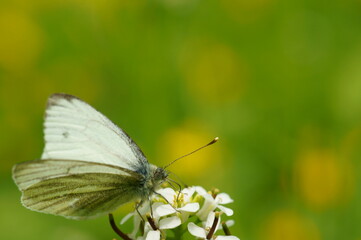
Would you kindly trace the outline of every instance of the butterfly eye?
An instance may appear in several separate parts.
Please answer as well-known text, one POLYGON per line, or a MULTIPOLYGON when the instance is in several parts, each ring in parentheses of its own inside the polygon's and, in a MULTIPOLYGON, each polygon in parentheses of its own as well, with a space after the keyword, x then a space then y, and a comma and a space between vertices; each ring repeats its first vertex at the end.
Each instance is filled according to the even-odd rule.
POLYGON ((164 180, 168 177, 168 173, 162 168, 159 167, 155 170, 154 175, 153 177, 155 181, 160 181, 164 180))

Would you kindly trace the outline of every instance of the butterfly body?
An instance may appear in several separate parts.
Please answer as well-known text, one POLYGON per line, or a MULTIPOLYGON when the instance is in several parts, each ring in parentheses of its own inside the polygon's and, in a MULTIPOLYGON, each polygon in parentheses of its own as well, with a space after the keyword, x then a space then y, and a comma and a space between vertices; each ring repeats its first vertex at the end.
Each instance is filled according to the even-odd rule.
POLYGON ((22 193, 21 201, 24 206, 32 210, 66 217, 74 219, 89 219, 110 213, 115 210, 121 205, 128 202, 137 200, 144 201, 159 188, 160 184, 167 178, 168 174, 163 168, 150 164, 140 149, 127 134, 99 112, 83 101, 73 96, 66 94, 55 94, 49 97, 44 124, 45 146, 41 159, 18 164, 13 167, 13 178, 22 193))

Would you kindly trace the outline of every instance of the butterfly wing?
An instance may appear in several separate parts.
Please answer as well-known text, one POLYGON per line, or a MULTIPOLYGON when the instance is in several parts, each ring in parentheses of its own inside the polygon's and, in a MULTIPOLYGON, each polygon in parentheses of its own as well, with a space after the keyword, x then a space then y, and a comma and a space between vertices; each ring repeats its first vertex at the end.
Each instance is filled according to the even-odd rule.
POLYGON ((74 219, 88 219, 107 214, 115 210, 120 205, 141 197, 139 189, 144 183, 144 176, 124 168, 99 163, 58 159, 56 160, 38 160, 21 163, 14 166, 13 171, 13 176, 14 180, 22 192, 22 204, 26 207, 32 210, 66 217, 74 219))
POLYGON ((45 146, 41 159, 79 160, 112 165, 131 170, 145 175, 149 175, 149 164, 143 153, 131 138, 123 131, 102 114, 83 101, 72 95, 58 93, 49 97, 46 112, 44 128, 45 140, 45 146))

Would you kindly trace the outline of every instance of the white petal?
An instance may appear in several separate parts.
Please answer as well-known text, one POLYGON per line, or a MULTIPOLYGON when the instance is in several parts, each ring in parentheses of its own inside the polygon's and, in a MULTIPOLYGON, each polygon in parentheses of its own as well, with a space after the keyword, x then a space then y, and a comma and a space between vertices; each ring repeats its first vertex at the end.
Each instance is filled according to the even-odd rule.
POLYGON ((183 189, 182 192, 184 195, 184 202, 189 202, 190 200, 190 199, 196 190, 195 187, 190 187, 183 189))
POLYGON ((160 217, 175 213, 176 211, 173 207, 168 204, 164 205, 162 205, 157 207, 155 210, 156 214, 160 217))
POLYGON ((229 208, 219 205, 218 204, 218 208, 228 216, 232 216, 233 214, 233 210, 229 208))
POLYGON ((162 188, 158 190, 157 189, 157 193, 160 193, 166 195, 174 195, 176 194, 174 190, 174 189, 167 187, 169 188, 162 188))
POLYGON ((174 199, 174 197, 176 194, 176 192, 171 188, 165 188, 157 190, 157 193, 161 195, 158 195, 160 198, 161 196, 164 197, 169 203, 173 203, 174 199))
POLYGON ((157 231, 149 231, 147 235, 146 240, 160 240, 160 231, 156 230, 157 231))
POLYGON ((199 186, 195 186, 195 189, 199 195, 203 195, 207 194, 207 192, 203 187, 199 186))
MULTIPOLYGON (((146 202, 143 202, 141 206, 138 207, 138 210, 141 215, 145 215, 146 213, 150 212, 150 206, 149 201, 144 201, 146 202)), ((139 215, 137 211, 135 209, 135 215, 139 215)))
POLYGON ((228 227, 232 227, 235 223, 235 221, 233 220, 227 220, 226 223, 227 228, 228 227))
POLYGON ((144 225, 144 233, 148 233, 148 232, 153 230, 153 229, 149 223, 150 222, 146 222, 144 225))
POLYGON ((202 239, 206 238, 206 233, 205 229, 202 228, 198 226, 192 222, 190 222, 187 226, 189 232, 194 236, 195 236, 199 238, 204 238, 202 239))
POLYGON ((239 238, 234 236, 218 236, 217 235, 216 240, 239 240, 239 238))
MULTIPOLYGON (((216 216, 215 212, 210 212, 205 223, 205 228, 207 229, 212 227, 215 220, 215 214, 216 216)), ((221 217, 219 213, 218 218, 217 224, 215 229, 221 229, 221 217)))
POLYGON ((181 223, 181 221, 179 217, 175 216, 167 218, 165 218, 160 220, 159 223, 159 228, 162 229, 172 229, 178 227, 181 223))
POLYGON ((132 233, 131 232, 130 236, 133 240, 137 234, 140 227, 140 224, 142 220, 141 219, 138 213, 134 213, 133 224, 134 227, 132 233))
POLYGON ((180 218, 182 223, 185 223, 189 217, 190 215, 190 213, 188 212, 182 211, 180 214, 180 216, 178 215, 180 218))
POLYGON ((208 214, 214 210, 217 206, 217 204, 213 198, 210 194, 205 194, 207 195, 203 195, 205 201, 203 205, 199 211, 198 211, 196 215, 203 221, 205 221, 207 218, 208 214))
MULTIPOLYGON (((158 211, 156 210, 160 207, 168 205, 169 206, 168 204, 165 204, 161 202, 155 202, 152 206, 154 216, 153 217, 156 222, 158 221, 160 217, 164 216, 164 215, 160 215, 158 211)), ((164 214, 166 215, 168 214, 164 214)))
POLYGON ((206 221, 205 228, 211 227, 213 224, 215 218, 215 214, 214 212, 210 212, 208 216, 206 221))
POLYGON ((178 208, 178 210, 183 211, 190 212, 194 212, 198 211, 200 207, 199 208, 199 203, 195 202, 197 203, 189 203, 184 206, 180 208, 178 208))
POLYGON ((234 202, 233 201, 232 197, 231 199, 230 196, 226 193, 221 193, 217 195, 215 199, 218 203, 222 204, 226 204, 234 202))
POLYGON ((122 225, 123 224, 133 216, 134 216, 134 212, 128 214, 124 217, 123 218, 120 223, 122 225))

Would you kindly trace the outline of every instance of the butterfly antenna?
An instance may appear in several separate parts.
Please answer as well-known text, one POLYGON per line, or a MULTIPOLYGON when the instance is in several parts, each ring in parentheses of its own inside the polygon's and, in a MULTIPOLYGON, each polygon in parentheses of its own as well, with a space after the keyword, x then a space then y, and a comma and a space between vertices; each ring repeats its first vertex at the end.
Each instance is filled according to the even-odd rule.
POLYGON ((178 158, 174 160, 162 168, 165 169, 175 162, 178 161, 178 160, 190 155, 200 150, 217 142, 220 139, 217 137, 212 140, 212 141, 205 145, 193 151, 178 158))

